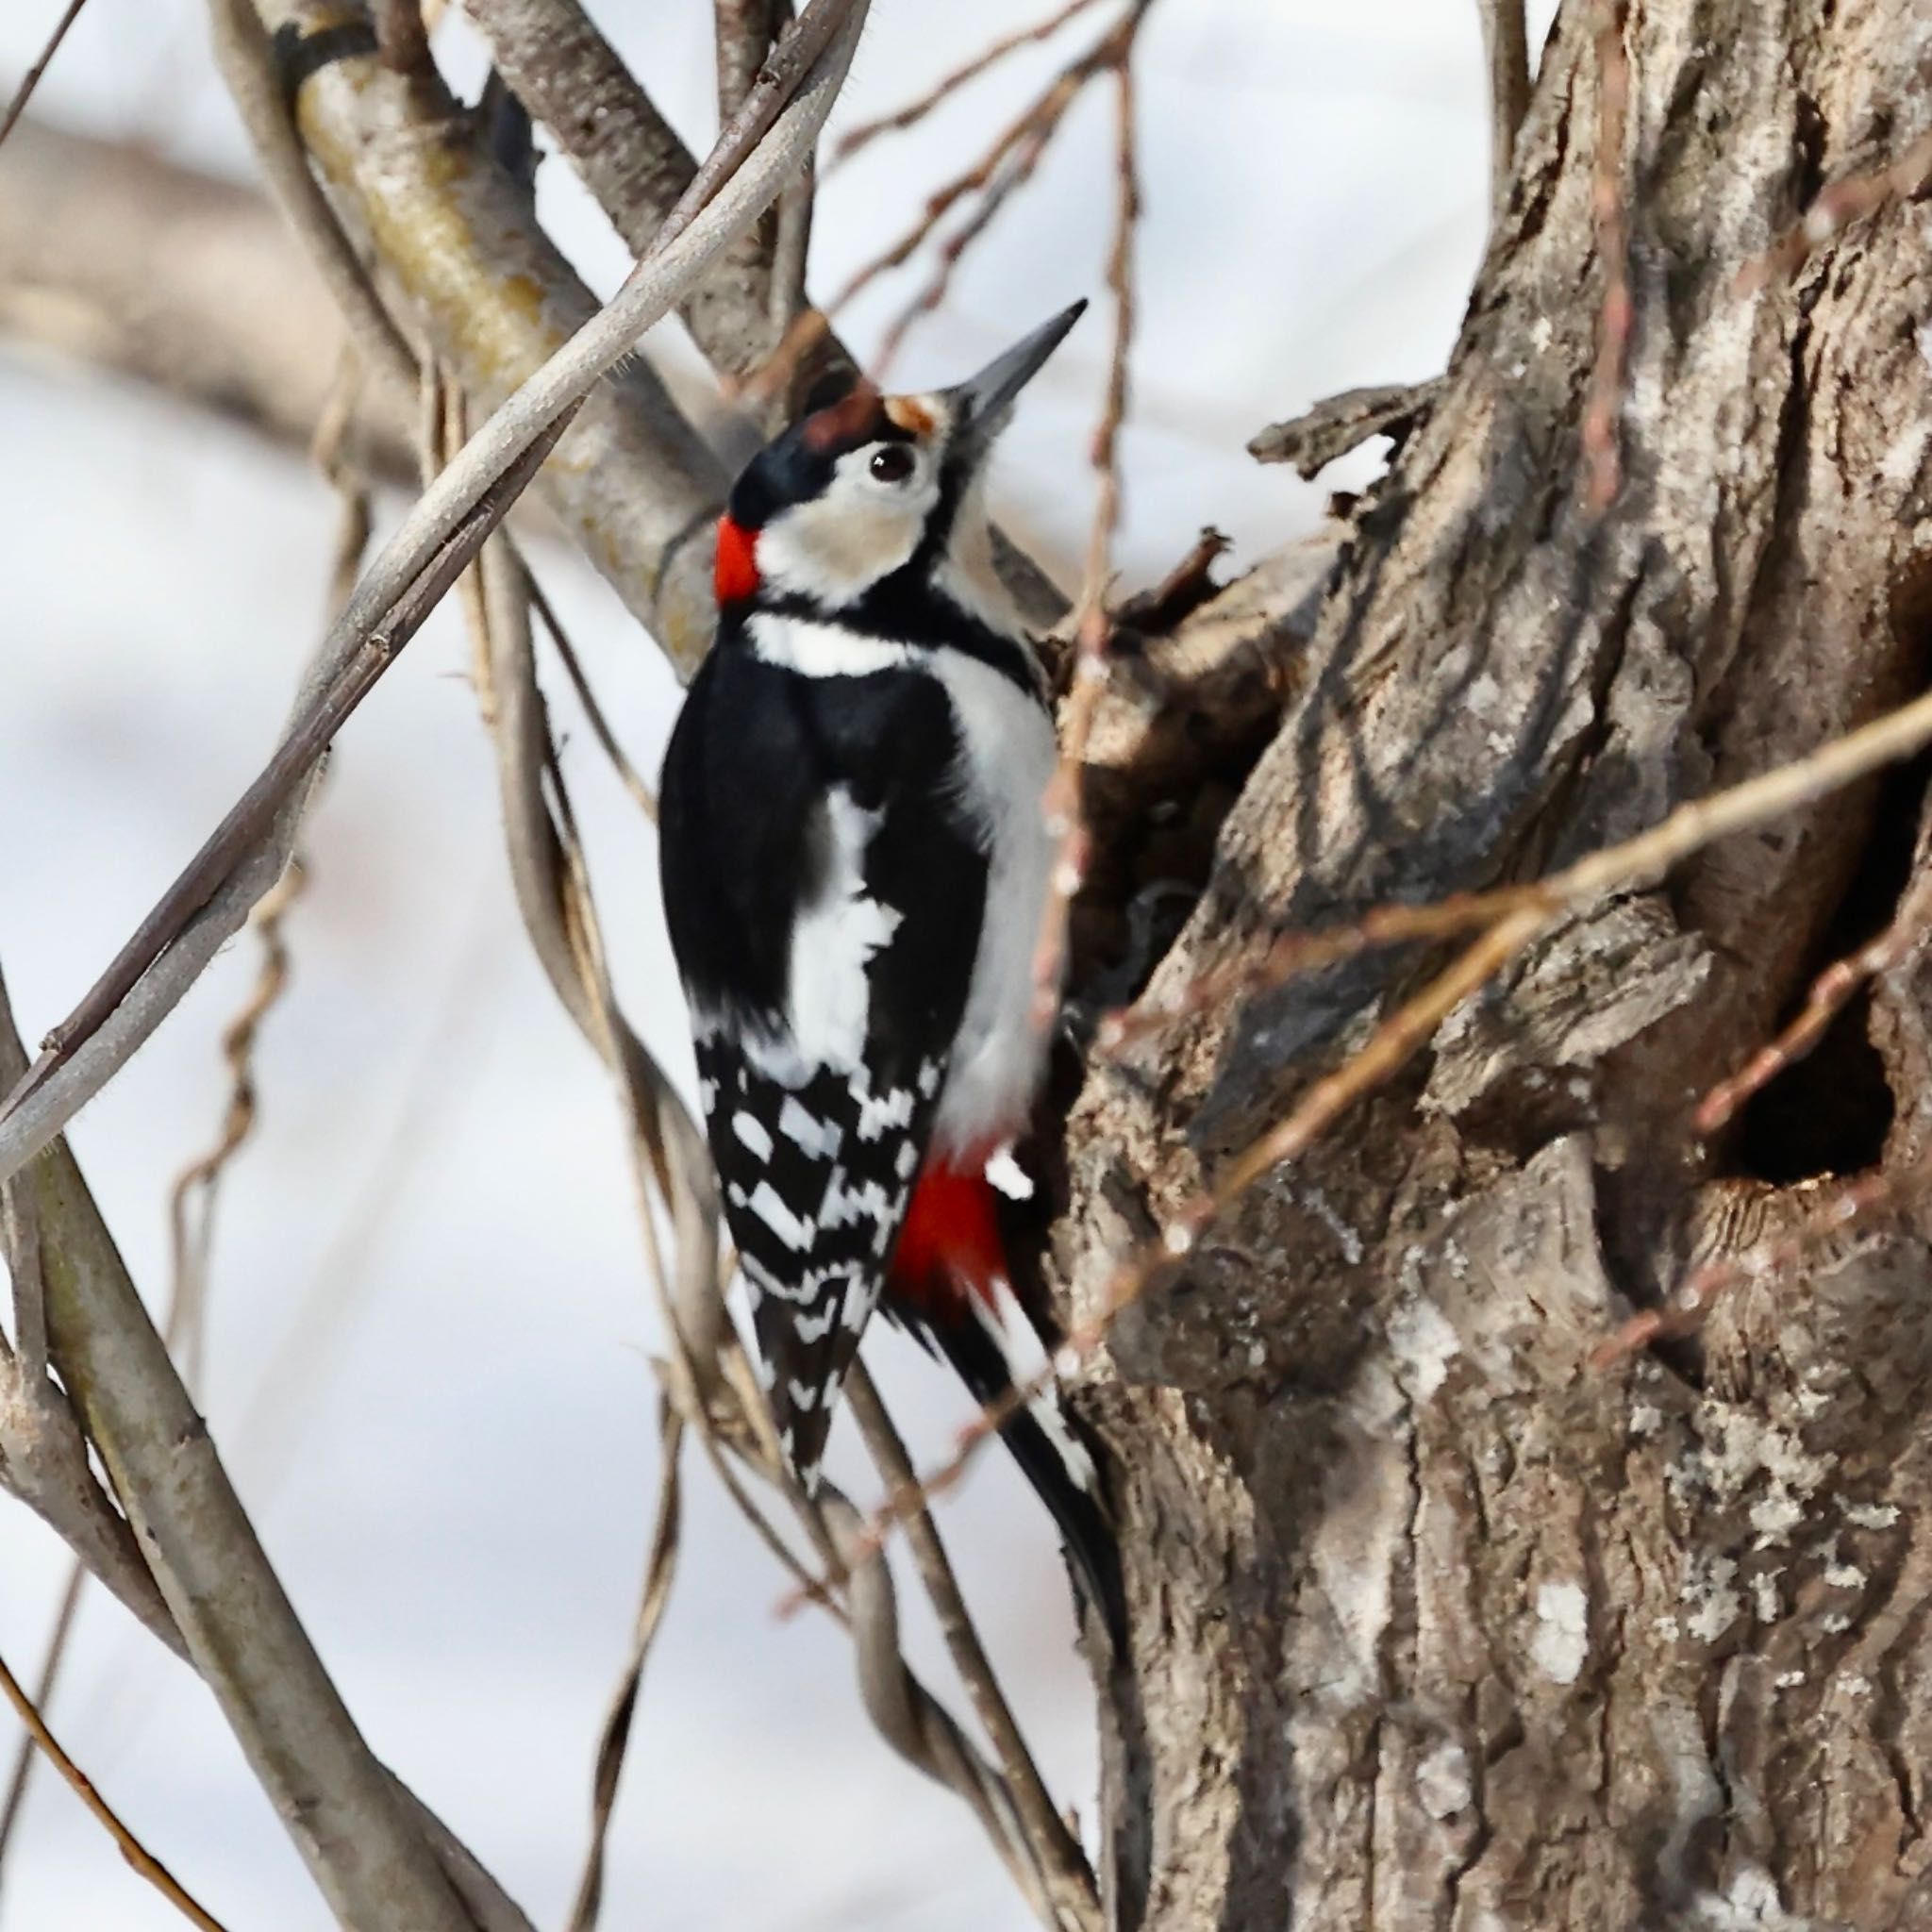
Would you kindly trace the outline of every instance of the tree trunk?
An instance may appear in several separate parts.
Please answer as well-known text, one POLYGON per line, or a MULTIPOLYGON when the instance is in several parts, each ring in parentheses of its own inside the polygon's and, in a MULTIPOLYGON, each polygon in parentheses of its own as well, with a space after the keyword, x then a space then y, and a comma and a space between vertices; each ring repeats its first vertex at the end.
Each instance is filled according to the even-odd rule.
MULTIPOLYGON (((1932 1926, 1925 1781, 1932 1756, 1932 1481, 1924 1420, 1932 1368, 1932 1217, 1917 1203, 1725 1299, 1699 1340, 1607 1372, 1587 1357, 1624 1315, 1666 1296, 1689 1262, 1796 1220, 1824 1177, 1908 1167, 1924 1151, 1932 961, 1921 944, 1728 1130, 1701 1142, 1690 1124, 1696 1098, 1774 1030, 1819 965, 1874 934, 1932 863, 1919 823, 1925 769, 1914 766, 1724 844, 1557 930, 1299 1162, 1274 1170, 1118 1327, 1085 1400, 1112 1452, 1135 1620, 1132 1665, 1107 1687, 1106 1809, 1124 1926, 1558 1932, 1664 1926, 1932 1926)), ((1926 208, 1892 200, 1753 293, 1738 282, 1831 180, 1894 161, 1927 125, 1932 30, 1912 0, 1627 0, 1628 108, 1615 172, 1627 219, 1631 327, 1620 379, 1621 489, 1607 514, 1587 508, 1583 423, 1605 304, 1597 229, 1600 12, 1568 0, 1545 53, 1507 197, 1442 390, 1352 522, 1283 724, 1237 786, 1199 904, 1152 981, 1157 992, 1250 956, 1273 933, 1536 874, 1657 821, 1673 804, 1781 763, 1921 688, 1932 629, 1932 552, 1923 548, 1932 418, 1926 208)), ((1122 1248, 1142 1241, 1444 958, 1415 947, 1374 954, 1181 1023, 1118 1070, 1091 1066, 1068 1131, 1069 1199, 1048 1257, 1071 1308, 1091 1313, 1122 1248)))

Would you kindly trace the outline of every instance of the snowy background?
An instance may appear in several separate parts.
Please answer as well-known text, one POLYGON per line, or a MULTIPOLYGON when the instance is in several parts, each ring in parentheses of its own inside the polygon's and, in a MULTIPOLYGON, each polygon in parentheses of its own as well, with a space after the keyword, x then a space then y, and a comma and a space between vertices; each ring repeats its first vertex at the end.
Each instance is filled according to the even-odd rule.
MULTIPOLYGON (((306 1622, 373 1743, 545 1924, 565 1911, 585 1840, 591 1743, 627 1638, 657 1474, 651 1352, 658 1342, 612 1099, 532 963, 503 874, 491 762, 467 686, 459 626, 436 620, 347 732, 306 838, 312 882, 287 924, 296 977, 259 1041, 260 1126, 229 1175, 216 1247, 205 1407, 230 1470, 306 1622)), ((1484 237, 1487 122, 1474 0, 1162 0, 1140 43, 1144 218, 1122 573, 1129 589, 1158 575, 1211 520, 1250 558, 1309 525, 1324 493, 1372 474, 1362 452, 1310 487, 1241 453, 1256 428, 1341 387, 1423 376, 1441 366, 1484 237)), ((326 488, 303 462, 203 416, 0 345, 0 958, 30 1040, 69 1008, 259 763, 315 632, 335 517, 326 488)), ((779 1578, 692 1457, 682 1574, 647 1679, 612 1847, 606 1924, 791 1932, 1016 1932, 1030 1922, 961 1806, 894 1758, 858 1711, 846 1647, 823 1617, 776 1618, 779 1578)), ((52 1723, 130 1824, 234 1932, 321 1932, 327 1917, 205 1690, 100 1593, 90 1595, 52 1723)), ((1085 98, 1040 174, 968 260, 945 310, 915 329, 893 374, 905 387, 954 380, 1077 294, 1100 292, 1110 201, 1111 98, 1085 98)), ((255 976, 258 949, 245 935, 73 1133, 77 1152, 143 1290, 164 1291, 168 1183, 216 1131, 226 1092, 217 1037, 255 976)), ((1091 1808, 1093 1723, 1049 1527, 1019 1478, 988 1460, 943 1514, 968 1590, 1055 1792, 1091 1808)), ((246 148, 208 62, 194 0, 93 0, 37 96, 42 116, 245 175, 246 148)), ((1105 18, 1097 13, 829 178, 818 205, 812 285, 825 292, 890 240, 1105 18)), ((179 1924, 54 1777, 41 1774, 0 1890, 0 1932, 133 1932, 179 1924)), ((651 1044, 683 1069, 682 1017, 661 933, 649 834, 580 730, 567 748, 625 998, 651 1044)), ((1108 349, 1103 308, 1047 366, 1004 450, 1003 496, 1070 583, 1091 500, 1084 452, 1108 349)), ((834 128, 897 105, 989 40, 1044 12, 1043 0, 878 0, 834 128)), ((575 558, 535 558, 639 766, 654 774, 676 695, 652 647, 575 558)), ((601 0, 593 8, 694 147, 712 132, 711 15, 700 0, 601 0)), ((0 1654, 30 1678, 65 1569, 61 1548, 20 1507, 0 1503, 0 1654)), ((916 1443, 939 1448, 964 1412, 941 1373, 883 1331, 867 1345, 916 1443)), ((608 293, 628 260, 560 162, 542 170, 541 208, 589 280, 608 293)), ((0 6, 0 96, 36 54, 58 0, 0 6)), ((863 352, 915 282, 876 285, 841 325, 863 352)), ((906 1591, 915 1661, 943 1685, 943 1653, 906 1591)), ((872 1495, 841 1431, 832 1472, 872 1495)), ((446 50, 466 89, 478 62, 458 30, 446 50)))

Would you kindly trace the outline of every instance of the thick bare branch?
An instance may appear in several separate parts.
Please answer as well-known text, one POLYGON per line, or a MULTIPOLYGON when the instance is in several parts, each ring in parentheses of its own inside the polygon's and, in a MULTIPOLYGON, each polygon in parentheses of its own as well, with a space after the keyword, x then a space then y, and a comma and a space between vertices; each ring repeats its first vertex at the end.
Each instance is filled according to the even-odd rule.
MULTIPOLYGON (((479 412, 497 407, 594 315, 595 300, 535 221, 518 184, 485 152, 469 119, 429 75, 393 73, 373 52, 329 62, 302 84, 296 104, 304 143, 346 221, 368 239, 407 305, 412 328, 451 370, 479 412)), ((722 499, 726 479, 710 452, 646 365, 633 360, 596 385, 539 487, 544 500, 584 553, 680 666, 688 671, 708 640, 711 615, 708 558, 690 539, 722 499)), ((325 10, 310 0, 252 0, 261 25, 275 31, 312 32, 325 25, 325 10)), ((251 0, 217 0, 231 10, 251 0)))
MULTIPOLYGON (((464 8, 490 45, 495 66, 535 118, 550 131, 626 245, 640 258, 647 252, 668 214, 697 174, 697 161, 576 0, 464 0, 464 8)), ((722 378, 742 379, 769 355, 777 339, 770 325, 770 269, 766 245, 756 231, 724 252, 682 299, 677 309, 694 342, 722 378)), ((741 99, 758 69, 740 63, 724 98, 741 99)), ((769 11, 768 0, 758 0, 757 11, 769 11)))
MULTIPOLYGON (((48 1148, 24 1177, 39 1218, 51 1352, 120 1497, 191 1657, 213 1689, 256 1772, 341 1923, 361 1932, 391 1932, 402 1926, 465 1932, 471 1922, 391 1777, 368 1752, 274 1574, 65 1142, 48 1148)), ((19 1056, 17 1037, 0 1016, 8 1056, 19 1056)))
MULTIPOLYGON (((307 444, 314 435, 331 391, 344 331, 323 285, 270 204, 258 192, 133 145, 67 133, 30 117, 15 128, 0 171, 0 331, 13 341, 129 375, 249 425, 278 441, 307 444)), ((346 447, 356 461, 387 481, 414 479, 407 419, 411 397, 378 371, 365 372, 346 447)))
POLYGON ((1524 0, 1477 0, 1488 75, 1491 110, 1491 186, 1492 221, 1505 205, 1514 168, 1516 138, 1529 102, 1530 80, 1524 0))

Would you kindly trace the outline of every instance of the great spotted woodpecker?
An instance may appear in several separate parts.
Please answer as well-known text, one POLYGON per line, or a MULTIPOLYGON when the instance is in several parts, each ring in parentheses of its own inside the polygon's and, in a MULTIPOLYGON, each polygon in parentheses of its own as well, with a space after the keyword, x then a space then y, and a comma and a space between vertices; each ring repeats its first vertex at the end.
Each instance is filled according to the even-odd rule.
MULTIPOLYGON (((660 863, 669 930, 691 1012, 706 1126, 750 1299, 756 1339, 784 1450, 811 1490, 842 1379, 876 1305, 952 1364, 979 1402, 991 1404, 1039 1363, 1040 1344, 1008 1283, 993 1187, 1022 1183, 1009 1145, 1025 1128, 1047 1047, 1035 1020, 1034 960, 1054 855, 1041 807, 1057 753, 1039 660, 994 571, 984 500, 985 460, 1016 399, 1085 308, 1077 303, 961 386, 934 393, 883 396, 867 383, 808 413, 755 458, 735 484, 717 536, 717 642, 694 678, 667 751, 660 794, 660 863)), ((1086 1444, 1050 1394, 1017 1408, 1002 1435, 1058 1522, 1076 1569, 1113 1634, 1120 1631, 1119 1563, 1086 1444)))

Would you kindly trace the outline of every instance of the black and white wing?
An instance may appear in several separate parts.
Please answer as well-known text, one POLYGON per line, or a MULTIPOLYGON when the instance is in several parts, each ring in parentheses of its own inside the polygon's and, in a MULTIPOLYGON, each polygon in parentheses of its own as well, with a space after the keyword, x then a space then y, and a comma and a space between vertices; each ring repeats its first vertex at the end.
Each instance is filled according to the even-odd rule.
POLYGON ((718 649, 695 679, 667 754, 660 805, 660 853, 671 937, 692 1011, 706 1128, 750 1296, 755 1334, 787 1454, 808 1487, 814 1481, 840 1386, 877 1300, 929 1135, 968 992, 985 899, 986 862, 952 797, 958 744, 945 691, 908 670, 821 681, 758 660, 749 651, 718 649))

